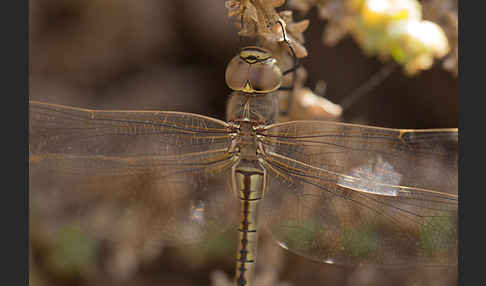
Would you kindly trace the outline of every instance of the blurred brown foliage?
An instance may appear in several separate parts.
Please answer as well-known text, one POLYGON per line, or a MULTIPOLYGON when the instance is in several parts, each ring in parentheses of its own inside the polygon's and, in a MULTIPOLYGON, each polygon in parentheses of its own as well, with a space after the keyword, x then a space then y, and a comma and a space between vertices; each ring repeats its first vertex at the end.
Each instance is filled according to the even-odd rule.
MULTIPOLYGON (((198 113, 223 119, 226 99, 230 92, 224 83, 225 65, 240 48, 252 42, 247 39, 240 40, 233 19, 228 18, 223 0, 192 1, 120 0, 114 1, 92 0, 30 0, 31 35, 30 98, 36 100, 89 108, 172 110, 198 113)), ((229 278, 234 269, 234 248, 217 255, 191 249, 164 248, 160 253, 141 254, 128 248, 119 247, 114 251, 107 250, 83 272, 58 273, 51 263, 56 243, 43 236, 43 228, 50 227, 31 218, 30 285, 211 285, 210 274, 216 270, 223 270, 229 278)), ((457 78, 437 64, 432 69, 410 78, 397 71, 379 86, 344 113, 343 121, 398 128, 457 127, 457 78)), ((273 242, 270 236, 262 234, 260 262, 262 274, 273 267, 261 284, 275 285, 277 281, 287 281, 297 285, 455 285, 457 277, 452 269, 378 269, 371 267, 343 267, 316 263, 284 251, 273 242)), ((317 11, 312 10, 305 16, 311 22, 304 34, 309 55, 302 61, 308 73, 306 86, 313 87, 321 78, 327 82, 327 97, 338 103, 348 94, 378 70, 382 65, 377 59, 365 57, 358 46, 349 38, 345 38, 333 47, 322 46, 321 35, 327 24, 318 18, 317 11)), ((305 17, 295 13, 296 21, 305 17)))

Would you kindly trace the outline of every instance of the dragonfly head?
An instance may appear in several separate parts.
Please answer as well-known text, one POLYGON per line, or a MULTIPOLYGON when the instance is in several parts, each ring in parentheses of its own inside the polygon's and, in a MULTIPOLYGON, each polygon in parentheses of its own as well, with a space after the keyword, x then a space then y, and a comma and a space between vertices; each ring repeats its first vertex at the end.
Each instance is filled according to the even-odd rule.
POLYGON ((227 85, 233 90, 248 93, 252 93, 261 94, 273 92, 281 86, 282 80, 282 73, 277 63, 276 59, 272 57, 271 53, 267 50, 256 46, 250 46, 242 49, 237 56, 232 59, 227 66, 225 76, 227 85))

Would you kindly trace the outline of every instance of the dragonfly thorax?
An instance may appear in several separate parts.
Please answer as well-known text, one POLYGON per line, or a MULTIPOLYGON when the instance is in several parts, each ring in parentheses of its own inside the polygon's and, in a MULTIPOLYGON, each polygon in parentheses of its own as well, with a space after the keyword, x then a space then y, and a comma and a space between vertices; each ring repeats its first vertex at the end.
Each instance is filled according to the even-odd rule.
POLYGON ((238 155, 242 160, 255 161, 256 163, 257 157, 258 138, 255 130, 259 127, 254 122, 248 121, 239 121, 238 124, 238 128, 237 135, 234 139, 235 150, 237 150, 238 155))
POLYGON ((282 81, 282 73, 277 63, 276 59, 272 57, 271 53, 263 48, 251 46, 242 49, 239 54, 232 59, 227 66, 225 75, 227 86, 234 90, 252 94, 263 94, 272 92, 280 88, 282 81))

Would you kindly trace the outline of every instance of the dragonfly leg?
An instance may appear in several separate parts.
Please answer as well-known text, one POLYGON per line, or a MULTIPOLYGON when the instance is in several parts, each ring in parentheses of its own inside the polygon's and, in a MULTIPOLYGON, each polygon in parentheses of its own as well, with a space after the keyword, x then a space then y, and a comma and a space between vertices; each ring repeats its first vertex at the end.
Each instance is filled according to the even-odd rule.
POLYGON ((285 26, 282 20, 281 20, 277 22, 281 25, 283 36, 283 38, 289 49, 292 57, 293 59, 293 66, 289 69, 283 72, 283 76, 288 75, 286 74, 292 73, 292 82, 291 86, 287 87, 280 87, 279 90, 287 91, 291 91, 290 92, 288 99, 287 110, 285 111, 281 111, 282 115, 287 115, 291 106, 292 101, 293 97, 293 92, 292 92, 295 86, 296 80, 296 70, 300 67, 301 63, 297 57, 294 50, 290 44, 289 40, 288 40, 285 28, 285 26))

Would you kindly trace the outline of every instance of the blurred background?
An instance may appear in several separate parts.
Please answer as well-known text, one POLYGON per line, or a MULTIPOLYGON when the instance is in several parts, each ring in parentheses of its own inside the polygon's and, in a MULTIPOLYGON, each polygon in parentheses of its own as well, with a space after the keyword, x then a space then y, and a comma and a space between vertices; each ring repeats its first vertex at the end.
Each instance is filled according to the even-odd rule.
MULTIPOLYGON (((128 109, 171 110, 192 112, 224 119, 226 101, 230 92, 223 81, 226 64, 247 41, 242 42, 234 25, 234 19, 228 18, 223 0, 186 0, 174 1, 152 0, 38 0, 30 2, 30 99, 80 107, 103 109, 128 109)), ((231 235, 204 249, 192 248, 164 248, 144 254, 135 254, 121 247, 111 251, 96 246, 98 242, 76 240, 76 232, 68 230, 54 241, 43 236, 43 229, 49 222, 35 222, 31 217, 30 240, 30 285, 225 285, 234 273, 234 259, 236 244, 231 235)), ((458 83, 456 74, 443 68, 440 61, 431 68, 410 78, 398 68, 385 80, 343 113, 341 121, 396 128, 429 128, 458 127, 458 83)), ((457 285, 457 270, 438 268, 386 269, 371 267, 346 267, 316 263, 283 250, 263 232, 260 242, 261 285, 336 285, 457 285)), ((312 9, 305 15, 295 12, 294 19, 310 19, 310 26, 304 34, 309 55, 302 60, 309 76, 305 85, 312 89, 320 79, 327 83, 326 98, 337 104, 384 66, 376 57, 367 57, 352 38, 346 37, 333 46, 325 46, 322 39, 328 23, 320 18, 316 9, 312 9)), ((420 1, 430 5, 427 11, 434 11, 438 1, 420 1)), ((424 12, 424 19, 434 14, 424 12)))

